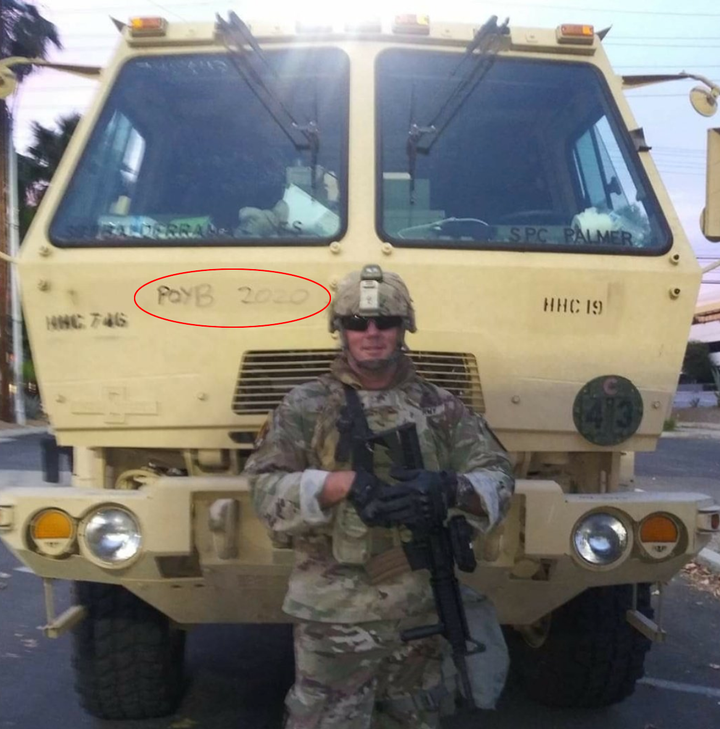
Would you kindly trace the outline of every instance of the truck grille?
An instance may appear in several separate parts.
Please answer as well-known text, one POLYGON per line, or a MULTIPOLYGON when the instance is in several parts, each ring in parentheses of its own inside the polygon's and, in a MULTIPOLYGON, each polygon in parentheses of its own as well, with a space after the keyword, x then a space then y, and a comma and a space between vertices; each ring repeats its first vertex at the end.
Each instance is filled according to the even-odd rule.
MULTIPOLYGON (((328 372, 332 361, 338 354, 338 350, 312 350, 254 351, 246 352, 242 361, 233 401, 233 411, 240 415, 265 413, 274 409, 291 389, 328 372)), ((476 412, 483 413, 485 409, 479 373, 475 356, 471 354, 418 351, 409 352, 419 374, 428 381, 450 391, 476 412)))

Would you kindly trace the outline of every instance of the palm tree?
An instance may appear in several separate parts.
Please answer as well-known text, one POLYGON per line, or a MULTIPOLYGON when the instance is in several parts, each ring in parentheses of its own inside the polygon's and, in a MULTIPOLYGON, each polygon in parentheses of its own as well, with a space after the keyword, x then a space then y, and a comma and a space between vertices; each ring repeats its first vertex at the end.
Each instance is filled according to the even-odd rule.
POLYGON ((39 204, 48 188, 63 155, 81 118, 80 114, 75 112, 57 119, 56 128, 46 127, 36 121, 31 124, 32 140, 26 155, 18 154, 18 172, 20 211, 20 237, 23 238, 39 204))
MULTIPOLYGON (((32 58, 45 58, 51 44, 61 50, 62 45, 55 25, 41 16, 37 8, 33 3, 20 0, 3 0, 0 4, 0 56, 4 58, 12 56, 22 56, 32 58)), ((33 71, 31 65, 17 68, 16 75, 20 80, 33 71)))
MULTIPOLYGON (((44 19, 33 3, 20 0, 0 0, 0 57, 21 56, 33 58, 45 58, 51 46, 62 47, 57 29, 54 24, 44 19)), ((0 259, 0 420, 12 421, 10 390, 9 325, 9 289, 8 264, 0 259)), ((7 244, 6 191, 7 148, 9 123, 8 109, 4 100, 0 100, 0 250, 6 251, 7 244)), ((31 66, 16 67, 17 77, 21 80, 33 71, 31 66)))

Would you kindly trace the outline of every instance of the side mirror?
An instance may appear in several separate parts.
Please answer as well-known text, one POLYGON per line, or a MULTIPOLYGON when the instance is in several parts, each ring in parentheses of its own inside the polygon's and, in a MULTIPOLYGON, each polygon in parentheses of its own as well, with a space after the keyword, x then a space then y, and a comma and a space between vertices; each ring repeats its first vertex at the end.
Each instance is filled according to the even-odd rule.
POLYGON ((0 67, 0 100, 6 99, 14 93, 17 87, 18 83, 16 76, 8 66, 3 63, 0 67))
POLYGON ((706 190, 706 200, 700 223, 703 234, 709 241, 720 242, 720 128, 712 128, 708 130, 707 145, 706 190))
POLYGON ((25 65, 36 66, 40 66, 66 72, 88 78, 99 78, 102 68, 91 66, 84 66, 68 64, 59 64, 37 58, 11 57, 0 59, 0 100, 7 98, 15 92, 18 84, 18 80, 16 76, 12 71, 12 67, 25 65))

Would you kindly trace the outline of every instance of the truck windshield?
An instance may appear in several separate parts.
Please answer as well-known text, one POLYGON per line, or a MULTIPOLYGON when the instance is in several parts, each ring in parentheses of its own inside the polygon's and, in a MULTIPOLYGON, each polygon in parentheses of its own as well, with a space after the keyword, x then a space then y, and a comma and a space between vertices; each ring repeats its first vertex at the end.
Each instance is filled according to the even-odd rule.
POLYGON ((295 144, 271 112, 271 106, 254 91, 227 54, 205 54, 157 56, 131 60, 121 70, 52 223, 49 237, 58 246, 223 245, 280 245, 324 243, 341 237, 346 217, 346 162, 349 88, 347 55, 337 49, 328 48, 312 50, 274 50, 266 53, 267 62, 256 69, 279 102, 289 109, 299 125, 316 124, 318 144, 314 152, 295 144))
POLYGON ((618 115, 600 73, 587 64, 498 58, 456 110, 445 129, 424 131, 425 154, 420 146, 413 160, 408 134, 411 124, 423 129, 458 84, 458 54, 394 49, 380 54, 377 67, 380 143, 378 227, 380 236, 396 245, 637 254, 660 254, 671 246, 670 231, 652 191, 633 144, 618 115))

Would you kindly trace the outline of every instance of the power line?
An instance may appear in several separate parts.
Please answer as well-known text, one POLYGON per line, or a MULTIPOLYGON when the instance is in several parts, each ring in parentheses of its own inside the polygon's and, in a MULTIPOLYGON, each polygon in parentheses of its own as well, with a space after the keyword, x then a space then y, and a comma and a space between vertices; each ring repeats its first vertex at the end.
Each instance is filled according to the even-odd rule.
MULTIPOLYGON (((624 41, 628 40, 644 42, 645 41, 688 41, 687 47, 699 47, 695 45, 696 41, 720 41, 720 36, 641 36, 611 35, 608 40, 603 40, 603 45, 613 44, 618 45, 618 41, 624 41)), ((72 38, 97 38, 97 33, 62 33, 63 39, 72 38)), ((718 46, 706 46, 715 48, 718 46)))
MULTIPOLYGON (((695 41, 699 40, 703 41, 710 40, 720 41, 720 36, 642 36, 620 35, 613 35, 609 36, 613 42, 617 39, 624 40, 680 40, 695 41)), ((604 45, 609 41, 603 41, 604 45)))
POLYGON ((674 44, 651 42, 630 42, 604 41, 602 45, 617 46, 640 47, 645 48, 652 47, 670 49, 675 48, 679 49, 696 48, 707 48, 718 49, 718 44, 674 44))
MULTIPOLYGON (((666 68, 678 66, 683 64, 679 62, 675 62, 671 64, 643 64, 621 65, 615 65, 612 67, 616 69, 621 68, 666 68)), ((697 64, 699 67, 706 68, 720 68, 720 64, 706 64, 697 64)), ((695 64, 697 62, 692 62, 692 64, 686 64, 689 65, 695 64)))
POLYGON ((503 6, 514 6, 550 9, 567 10, 585 12, 598 12, 618 14, 646 15, 690 18, 695 17, 720 17, 720 13, 701 13, 703 12, 691 13, 670 11, 642 10, 633 10, 621 8, 609 7, 586 7, 548 4, 534 4, 519 3, 507 1, 503 3, 503 6))
POLYGON ((680 97, 687 98, 689 94, 684 93, 652 94, 654 93, 647 94, 647 93, 626 97, 629 99, 636 100, 634 99, 653 98, 659 98, 680 97))
MULTIPOLYGON (((644 10, 636 10, 614 7, 583 7, 575 5, 564 5, 525 3, 508 1, 503 2, 503 6, 536 9, 567 10, 575 12, 597 12, 615 14, 623 14, 647 16, 647 15, 686 18, 720 17, 720 13, 706 12, 687 12, 644 10)), ((53 11, 59 14, 73 14, 102 13, 112 10, 126 10, 127 5, 111 5, 90 9, 86 7, 70 8, 53 11)), ((191 2, 189 3, 174 3, 170 6, 174 9, 187 9, 223 5, 219 2, 191 2)), ((158 4, 149 0, 154 6, 158 4)))
POLYGON ((691 148, 668 146, 661 146, 654 149, 660 149, 664 151, 672 151, 680 153, 704 153, 704 150, 699 148, 691 148))
POLYGON ((159 3, 154 0, 148 0, 152 5, 171 14, 178 18, 182 21, 186 22, 186 19, 172 10, 159 3))
MULTIPOLYGON (((104 14, 110 11, 127 11, 127 3, 120 5, 105 5, 92 8, 83 7, 56 9, 48 8, 54 13, 58 15, 75 15, 98 14, 104 14)), ((175 3, 171 6, 173 9, 166 7, 167 12, 175 12, 175 9, 188 9, 201 7, 218 6, 223 4, 219 2, 192 2, 190 3, 175 3)), ((152 0, 147 1, 158 7, 163 7, 152 0)))

